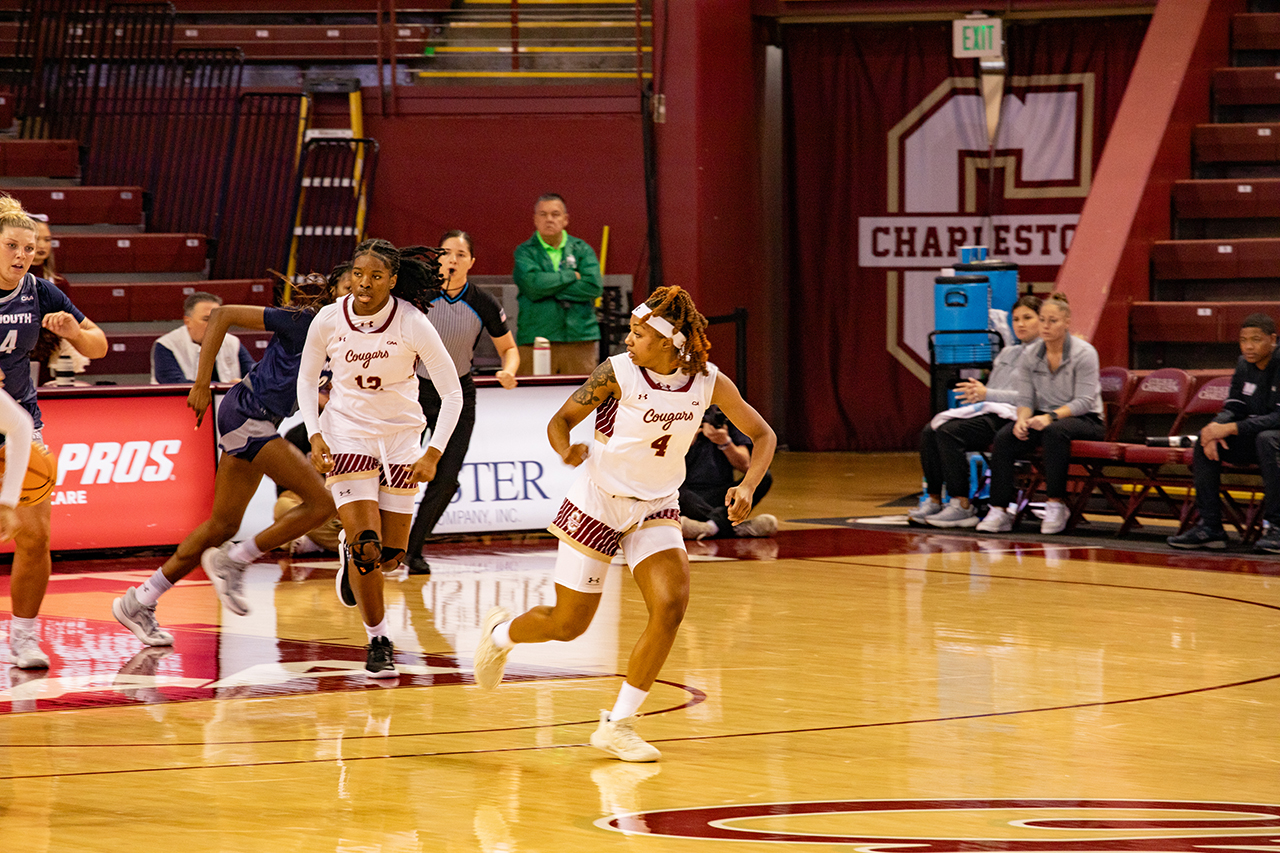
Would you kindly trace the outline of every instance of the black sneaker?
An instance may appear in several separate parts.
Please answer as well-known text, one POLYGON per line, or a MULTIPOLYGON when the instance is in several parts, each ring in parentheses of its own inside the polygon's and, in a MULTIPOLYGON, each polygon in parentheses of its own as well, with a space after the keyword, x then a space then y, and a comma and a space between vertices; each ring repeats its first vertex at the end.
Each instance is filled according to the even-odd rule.
POLYGON ((340 602, 349 609, 357 606, 357 602, 349 579, 350 563, 349 549, 346 542, 345 531, 339 531, 339 566, 335 581, 335 586, 340 602))
POLYGON ((1266 533, 1254 543, 1254 548, 1259 551, 1276 554, 1280 554, 1280 530, 1275 527, 1269 527, 1266 533))
POLYGON ((429 564, 420 554, 411 556, 407 559, 408 573, 411 575, 427 575, 431 574, 431 569, 429 564))
POLYGON ((376 678, 395 678, 399 676, 394 660, 394 648, 389 638, 382 636, 373 638, 367 647, 366 672, 369 677, 376 678))
POLYGON ((1173 547, 1183 549, 1198 549, 1202 548, 1218 550, 1226 548, 1228 541, 1225 533, 1221 528, 1211 529, 1201 524, 1197 524, 1184 532, 1167 538, 1167 543, 1173 547))

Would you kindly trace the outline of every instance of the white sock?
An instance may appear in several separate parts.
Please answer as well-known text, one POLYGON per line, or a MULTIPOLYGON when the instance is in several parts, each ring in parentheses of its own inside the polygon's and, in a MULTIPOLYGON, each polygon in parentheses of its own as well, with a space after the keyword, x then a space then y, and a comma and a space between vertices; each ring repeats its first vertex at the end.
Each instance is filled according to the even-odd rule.
POLYGON ((500 624, 494 628, 491 636, 494 643, 498 648, 507 649, 514 647, 516 643, 510 639, 509 633, 511 624, 515 620, 511 619, 500 624))
POLYGON ((232 560, 246 564, 251 563, 258 559, 264 552, 256 546, 255 539, 251 538, 236 544, 229 550, 228 555, 232 560))
POLYGON ((11 639, 16 632, 21 631, 38 635, 37 621, 39 617, 32 617, 28 618, 11 616, 10 637, 11 639))
POLYGON ((385 618, 377 625, 373 626, 364 625, 368 639, 371 641, 376 637, 388 637, 388 631, 387 622, 385 618))
POLYGON ((157 569, 143 584, 136 588, 135 594, 138 601, 145 606, 150 607, 155 606, 160 596, 173 587, 173 583, 166 578, 162 569, 157 569))
POLYGON ((624 681, 614 706, 609 715, 609 721, 616 721, 634 715, 638 710, 647 696, 649 691, 643 691, 624 681))

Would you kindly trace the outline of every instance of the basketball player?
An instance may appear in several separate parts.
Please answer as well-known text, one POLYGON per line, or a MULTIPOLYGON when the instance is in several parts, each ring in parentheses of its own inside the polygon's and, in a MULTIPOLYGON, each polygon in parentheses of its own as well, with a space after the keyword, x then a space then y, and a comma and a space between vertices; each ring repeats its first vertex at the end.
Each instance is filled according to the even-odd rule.
MULTIPOLYGON (((475 262, 470 235, 460 230, 450 230, 441 240, 441 267, 444 277, 443 292, 432 301, 431 323, 437 330, 454 363, 463 391, 463 408, 457 425, 438 465, 436 477, 425 490, 409 535, 407 565, 411 574, 427 574, 431 569, 422 554, 423 544, 447 508, 458 487, 458 479, 468 448, 475 421, 476 391, 472 377, 473 355, 482 331, 487 331, 502 362, 496 378, 504 389, 516 388, 520 356, 514 337, 507 327, 505 312, 491 295, 468 283, 468 271, 475 262)), ((419 372, 419 401, 430 426, 434 428, 441 400, 434 386, 419 372)))
POLYGON ((336 585, 343 605, 359 607, 368 638, 366 673, 373 678, 398 678, 385 616, 382 572, 396 569, 405 553, 417 485, 435 478, 438 462, 458 420, 463 396, 453 361, 424 313, 439 290, 438 250, 417 248, 398 250, 386 240, 368 240, 357 247, 351 267, 352 293, 320 311, 309 330, 298 377, 299 406, 310 438, 312 465, 326 476, 343 528, 336 585), (421 360, 443 401, 436 427, 425 454, 419 445, 425 421, 419 401, 415 362, 421 360), (319 412, 318 384, 327 357, 333 373, 328 404, 319 412))
POLYGON ((626 352, 604 361, 551 419, 547 430, 552 447, 571 467, 586 464, 549 529, 559 539, 554 606, 538 606, 513 619, 503 607, 488 613, 475 656, 475 681, 483 688, 494 688, 501 680, 507 655, 514 644, 573 640, 588 628, 599 605, 610 561, 620 548, 647 604, 648 622, 630 656, 626 677, 612 710, 603 710, 590 744, 627 762, 657 761, 661 752, 634 732, 635 716, 669 653, 689 599, 689 566, 679 521, 678 490, 685 477, 684 459, 708 405, 715 404, 753 440, 755 450, 742 480, 725 494, 730 522, 737 524, 749 517, 754 492, 771 463, 777 441, 773 431, 727 377, 706 361, 709 344, 705 335, 706 322, 687 293, 678 287, 659 288, 633 312, 626 352), (595 410, 595 445, 570 444, 570 430, 595 410))
POLYGON ((231 326, 273 332, 263 357, 244 378, 229 390, 217 411, 220 457, 216 475, 214 501, 210 517, 185 538, 176 551, 147 581, 114 600, 111 610, 117 620, 148 646, 172 645, 174 637, 159 626, 154 610, 161 595, 201 564, 225 608, 240 616, 250 610, 242 589, 245 568, 265 552, 280 547, 333 516, 336 508, 321 479, 300 451, 276 430, 282 420, 298 409, 296 393, 300 358, 310 326, 320 307, 333 301, 333 286, 322 276, 314 275, 301 287, 294 287, 294 305, 286 308, 220 304, 210 314, 194 382, 187 400, 199 426, 212 400, 210 385, 221 344, 231 326), (246 510, 264 474, 302 499, 258 535, 235 544, 227 540, 239 529, 246 510))
MULTIPOLYGON (((30 461, 32 437, 34 427, 32 417, 6 392, 0 389, 0 434, 4 435, 6 452, 3 480, 0 484, 0 541, 5 541, 15 536, 20 523, 16 509, 22 494, 26 472, 30 461)), ((0 383, 5 378, 0 373, 0 383)))
MULTIPOLYGON (((40 441, 43 424, 29 367, 29 356, 43 327, 64 338, 78 353, 96 360, 107 353, 107 336, 52 283, 28 273, 36 251, 36 225, 17 200, 0 194, 0 371, 4 373, 3 388, 33 417, 33 440, 40 441)), ((11 579, 12 616, 9 633, 11 660, 19 669, 48 668, 49 658, 40 647, 37 618, 51 571, 51 558, 49 550, 50 502, 49 497, 35 505, 18 505, 15 510, 18 519, 11 579)))

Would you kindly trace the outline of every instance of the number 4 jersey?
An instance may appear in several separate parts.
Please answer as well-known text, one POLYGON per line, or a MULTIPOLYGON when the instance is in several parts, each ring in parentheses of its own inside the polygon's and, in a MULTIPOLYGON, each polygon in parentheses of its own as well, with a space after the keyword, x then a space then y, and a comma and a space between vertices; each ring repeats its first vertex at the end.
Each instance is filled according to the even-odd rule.
POLYGON ((621 399, 609 398, 596 409, 595 442, 586 463, 590 478, 599 488, 610 494, 652 500, 676 493, 685 478, 685 455, 700 427, 704 412, 711 403, 718 371, 713 364, 707 363, 707 375, 676 375, 676 387, 670 389, 661 384, 656 375, 636 365, 627 353, 610 357, 621 394, 621 399))

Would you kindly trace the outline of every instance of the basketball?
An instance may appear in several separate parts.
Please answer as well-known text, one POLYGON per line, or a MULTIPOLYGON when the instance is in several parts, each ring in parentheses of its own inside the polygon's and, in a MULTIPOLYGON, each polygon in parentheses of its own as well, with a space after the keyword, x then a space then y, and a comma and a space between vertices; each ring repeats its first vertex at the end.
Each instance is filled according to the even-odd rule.
MULTIPOLYGON (((57 474, 55 461, 42 444, 33 442, 29 461, 18 505, 35 505, 46 499, 55 485, 57 474)), ((4 471, 6 446, 0 446, 0 476, 4 471)))

